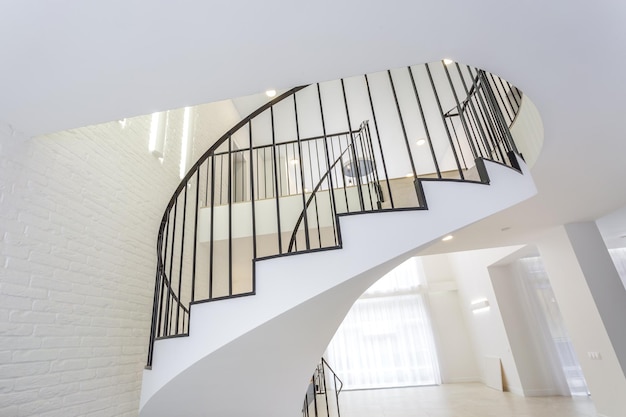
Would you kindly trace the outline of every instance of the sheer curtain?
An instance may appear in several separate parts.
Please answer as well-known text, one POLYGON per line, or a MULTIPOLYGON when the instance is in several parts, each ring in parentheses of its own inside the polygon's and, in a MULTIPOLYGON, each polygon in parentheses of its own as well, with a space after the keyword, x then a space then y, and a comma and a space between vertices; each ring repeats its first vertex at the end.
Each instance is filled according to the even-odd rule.
POLYGON ((588 390, 583 373, 567 331, 546 271, 542 261, 540 257, 527 257, 517 261, 522 278, 527 300, 536 316, 539 331, 543 332, 553 345, 546 347, 555 353, 562 371, 562 375, 565 379, 571 395, 588 395, 588 390))
POLYGON ((422 292, 425 287, 425 283, 418 258, 412 258, 392 271, 367 290, 351 309, 327 349, 326 357, 333 368, 344 383, 344 389, 361 389, 440 384, 440 376, 431 323, 426 300, 422 292))

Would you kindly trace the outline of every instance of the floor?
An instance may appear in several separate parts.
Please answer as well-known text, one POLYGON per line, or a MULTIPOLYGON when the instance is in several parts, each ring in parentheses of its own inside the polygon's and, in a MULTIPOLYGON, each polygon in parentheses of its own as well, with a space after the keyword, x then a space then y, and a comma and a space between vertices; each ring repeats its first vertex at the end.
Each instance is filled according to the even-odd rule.
POLYGON ((340 394, 340 417, 510 417, 596 417, 594 404, 589 397, 523 397, 513 394, 496 391, 479 383, 468 383, 466 384, 450 384, 438 386, 375 390, 345 391, 340 394))

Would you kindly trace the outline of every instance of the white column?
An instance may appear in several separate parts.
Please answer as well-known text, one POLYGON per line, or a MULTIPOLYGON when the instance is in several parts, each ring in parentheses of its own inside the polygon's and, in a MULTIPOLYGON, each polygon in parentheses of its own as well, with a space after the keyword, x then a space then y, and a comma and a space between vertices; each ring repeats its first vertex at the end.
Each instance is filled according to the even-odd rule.
POLYGON ((599 415, 610 417, 626 416, 626 380, 624 372, 626 366, 626 292, 595 223, 594 222, 568 224, 552 230, 538 244, 552 286, 599 415))

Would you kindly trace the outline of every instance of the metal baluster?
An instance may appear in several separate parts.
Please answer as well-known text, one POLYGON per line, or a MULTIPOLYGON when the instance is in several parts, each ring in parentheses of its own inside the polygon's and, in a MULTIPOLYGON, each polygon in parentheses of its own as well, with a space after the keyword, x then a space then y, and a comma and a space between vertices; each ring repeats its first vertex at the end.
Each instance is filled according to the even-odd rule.
POLYGON ((387 71, 391 89, 393 94, 400 123, 404 138, 408 156, 410 162, 413 175, 414 178, 417 178, 417 173, 409 142, 408 137, 403 119, 400 108, 393 80, 392 75, 390 70, 387 71))
MULTIPOLYGON (((494 87, 498 94, 499 102, 498 102, 496 98, 496 102, 501 111, 503 106, 509 120, 509 123, 513 121, 514 116, 511 115, 507 106, 506 105, 501 92, 496 82, 496 78, 500 79, 497 77, 494 78, 493 74, 489 73, 489 78, 490 76, 492 84, 492 89, 493 91, 494 87)), ((500 81, 501 83, 501 78, 500 81)))
POLYGON ((422 103, 419 95, 413 73, 411 67, 406 67, 409 73, 418 107, 425 133, 437 174, 438 178, 442 178, 441 171, 437 159, 428 127, 428 126, 423 109, 422 103))
POLYGON ((395 206, 394 205, 392 193, 388 174, 387 170, 386 161, 383 152, 381 139, 380 138, 376 116, 373 104, 373 101, 369 84, 369 80, 367 75, 365 75, 366 86, 368 94, 369 101, 372 114, 372 119, 374 123, 374 127, 378 141, 379 149, 383 166, 383 171, 385 176, 389 197, 392 210, 395 206))
MULTIPOLYGON (((271 128, 272 136, 272 152, 274 176, 275 195, 275 199, 277 218, 277 234, 279 254, 283 254, 282 245, 282 237, 281 227, 280 206, 279 201, 280 193, 279 182, 278 157, 277 153, 278 149, 276 143, 274 124, 274 118, 273 105, 270 109, 271 128)), ((282 181, 280 181, 280 187, 282 187, 282 181)))
MULTIPOLYGON (((317 193, 313 197, 315 208, 315 213, 316 217, 317 231, 319 245, 320 249, 322 246, 321 233, 319 219, 319 209, 317 199, 317 193)), ((314 178, 313 171, 311 156, 310 140, 306 141, 309 160, 309 167, 311 182, 312 187, 314 187, 316 183, 313 179, 314 178)), ((312 193, 315 190, 311 190, 312 193)))
POLYGON ((233 157, 232 148, 232 136, 228 138, 228 210, 228 237, 229 235, 228 244, 228 286, 229 290, 227 294, 232 295, 233 281, 233 272, 232 239, 232 208, 233 200, 232 189, 233 185, 232 178, 232 161, 233 157))
POLYGON ((193 257, 192 266, 192 283, 191 302, 193 303, 195 300, 196 272, 197 256, 197 246, 198 224, 199 204, 200 206, 199 199, 200 177, 200 167, 198 167, 196 173, 196 202, 195 206, 194 229, 193 257))
POLYGON ((356 175, 355 180, 357 188, 357 193, 359 198, 360 210, 364 212, 364 200, 361 185, 361 176, 360 171, 359 162, 356 156, 356 147, 354 144, 354 136, 352 130, 348 104, 344 81, 345 80, 341 79, 341 84, 348 127, 348 130, 350 137, 352 145, 352 151, 354 158, 354 165, 352 174, 354 175, 356 170, 356 175))
POLYGON ((182 300, 182 286, 183 264, 184 255, 185 239, 186 222, 187 206, 187 192, 188 188, 185 184, 184 191, 183 218, 181 228, 182 228, 181 237, 180 261, 179 270, 178 295, 178 306, 176 312, 176 318, 175 333, 178 334, 178 330, 179 318, 182 300))
POLYGON ((303 216, 304 224, 305 240, 306 246, 306 250, 310 250, 310 239, 309 232, 308 217, 306 209, 305 185, 304 178, 304 172, 302 154, 302 146, 300 136, 298 120, 297 99, 295 92, 293 96, 296 130, 296 136, 298 148, 298 159, 299 163, 300 179, 302 202, 304 217, 303 216))
POLYGON ((167 325, 165 336, 169 335, 170 325, 171 322, 169 313, 170 311, 170 300, 172 291, 172 277, 174 253, 175 240, 176 232, 176 224, 177 210, 178 200, 175 201, 174 208, 174 215, 172 223, 173 224, 172 235, 172 240, 170 260, 170 266, 169 273, 167 277, 168 284, 168 291, 166 303, 166 307, 165 318, 167 325))
MULTIPOLYGON (((368 161, 363 142, 364 142, 363 135, 360 129, 357 135, 358 140, 361 154, 361 159, 365 162, 363 163, 368 163, 368 161)), ((369 198, 370 206, 369 210, 373 210, 374 206, 374 203, 372 199, 372 194, 370 186, 368 181, 365 181, 365 185, 366 185, 369 198)), ((367 172, 365 173, 361 173, 361 177, 368 179, 370 174, 367 172)), ((368 169, 365 165, 363 168, 367 170, 368 169)), ((360 165, 359 161, 357 159, 357 164, 360 165)))
POLYGON ((316 84, 317 88, 318 98, 320 109, 323 137, 325 156, 326 157, 327 171, 329 171, 328 179, 329 183, 329 195, 332 214, 332 225, 333 227, 334 241, 336 245, 338 242, 337 232, 336 217, 336 206, 333 181, 331 169, 331 161, 329 156, 328 143, 325 121, 322 101, 321 96, 320 84, 318 83, 316 84))
MULTIPOLYGON (((250 198, 251 204, 252 226, 252 232, 253 254, 253 260, 257 259, 257 240, 256 229, 255 194, 253 185, 254 183, 253 151, 252 124, 252 119, 249 122, 249 139, 250 145, 249 149, 250 167, 250 198)), ((258 178, 258 171, 257 176, 258 178)), ((254 273, 253 278, 254 280, 254 273)))
MULTIPOLYGON (((209 299, 213 298, 212 294, 213 286, 213 271, 214 249, 214 224, 215 202, 215 156, 211 156, 211 195, 210 218, 210 239, 209 268, 209 299)), ((221 172, 221 166, 220 169, 221 172)))
MULTIPOLYGON (((459 76, 462 82, 462 84, 468 98, 467 102, 468 102, 470 110, 470 115, 473 116, 475 121, 478 116, 472 100, 471 101, 470 92, 468 88, 464 77, 461 71, 459 64, 455 63, 456 68, 459 76)), ((483 143, 487 143, 486 140, 486 135, 480 124, 477 125, 480 136, 482 139, 483 143)), ((474 130, 472 129, 474 134, 475 134, 474 130)), ((489 156, 491 153, 489 151, 489 156)))
MULTIPOLYGON (((453 83, 450 74, 448 70, 447 66, 442 60, 441 64, 443 68, 449 83, 451 91, 452 91, 454 99, 460 114, 462 109, 453 83)), ((473 154, 475 159, 477 157, 475 148, 474 148, 472 139, 473 139, 465 122, 465 119, 461 116, 460 118, 463 129, 466 136, 472 145, 473 154)), ((460 171, 462 180, 464 178, 462 172, 460 171)))
MULTIPOLYGON (((425 64, 425 68, 426 68, 429 79, 436 101, 443 123, 453 154, 461 179, 465 179, 463 173, 452 139, 449 129, 445 121, 445 117, 437 91, 430 69, 429 64, 425 64)), ((473 146, 470 140, 470 145, 475 156, 476 151, 473 146)))

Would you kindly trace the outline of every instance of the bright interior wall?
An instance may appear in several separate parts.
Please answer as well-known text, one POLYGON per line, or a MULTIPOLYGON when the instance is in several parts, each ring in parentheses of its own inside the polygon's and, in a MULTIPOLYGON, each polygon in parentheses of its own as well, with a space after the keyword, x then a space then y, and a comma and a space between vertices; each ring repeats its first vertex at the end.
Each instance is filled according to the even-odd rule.
POLYGON ((428 286, 428 299, 434 335, 436 343, 442 383, 472 382, 480 380, 480 373, 467 321, 463 313, 461 302, 453 272, 445 255, 421 256, 422 265, 428 286))
POLYGON ((447 256, 458 286, 462 309, 467 321, 472 337, 476 358, 481 374, 481 379, 484 383, 487 377, 485 367, 486 360, 490 358, 499 358, 501 363, 504 389, 523 396, 522 383, 511 350, 505 327, 499 308, 499 304, 491 282, 487 267, 513 252, 516 248, 510 247, 452 253, 447 256), (471 311, 471 304, 479 300, 488 300, 490 308, 486 310, 474 312, 471 311))
POLYGON ((558 357, 548 350, 552 341, 543 334, 541 325, 531 311, 525 289, 520 276, 512 264, 490 266, 488 269, 500 311, 506 330, 507 337, 520 379, 523 395, 531 396, 570 395, 562 378, 557 381, 558 376, 562 374, 558 357))
MULTIPOLYGON (((156 233, 165 205, 179 181, 180 143, 183 109, 168 112, 168 123, 162 161, 148 152, 151 115, 66 131, 19 142, 7 132, 0 132, 0 326, 0 416, 137 416, 142 370, 145 364, 154 284, 156 233)), ((240 118, 231 102, 222 102, 194 109, 195 156, 240 118)))

